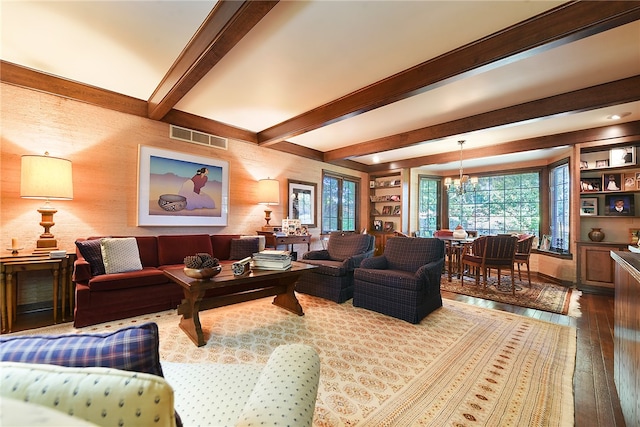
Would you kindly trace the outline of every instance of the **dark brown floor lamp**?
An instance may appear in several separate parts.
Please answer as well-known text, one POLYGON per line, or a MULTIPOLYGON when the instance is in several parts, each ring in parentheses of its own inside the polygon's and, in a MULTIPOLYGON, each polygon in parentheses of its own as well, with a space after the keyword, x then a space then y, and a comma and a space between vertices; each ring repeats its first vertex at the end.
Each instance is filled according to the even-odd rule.
POLYGON ((36 155, 23 155, 21 162, 21 198, 46 199, 45 204, 37 210, 42 218, 40 224, 44 229, 44 233, 40 235, 34 253, 45 253, 58 249, 56 240, 50 230, 54 224, 53 215, 58 211, 51 205, 50 200, 73 200, 72 165, 70 160, 50 156, 46 152, 44 156, 36 155))

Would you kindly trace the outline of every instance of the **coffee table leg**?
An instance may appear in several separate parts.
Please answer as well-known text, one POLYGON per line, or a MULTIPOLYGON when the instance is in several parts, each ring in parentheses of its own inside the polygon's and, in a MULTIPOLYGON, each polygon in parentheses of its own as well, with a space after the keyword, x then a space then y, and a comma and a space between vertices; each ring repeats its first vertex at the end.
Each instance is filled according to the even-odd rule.
POLYGON ((198 347, 205 346, 207 339, 206 341, 199 317, 199 310, 200 304, 206 291, 201 291, 192 293, 185 289, 184 291, 185 297, 182 302, 178 307, 178 314, 183 314, 179 324, 180 327, 198 347))
POLYGON ((279 279, 279 284, 286 288, 285 292, 277 295, 273 300, 273 304, 285 309, 300 316, 305 314, 294 293, 295 285, 301 275, 298 275, 283 277, 279 279))

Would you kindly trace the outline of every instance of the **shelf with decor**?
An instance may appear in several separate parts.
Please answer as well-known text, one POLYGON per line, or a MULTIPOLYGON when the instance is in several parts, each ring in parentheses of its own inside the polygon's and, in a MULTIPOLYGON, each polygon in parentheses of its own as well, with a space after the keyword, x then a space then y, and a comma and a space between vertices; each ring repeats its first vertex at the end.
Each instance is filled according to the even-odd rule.
POLYGON ((405 172, 402 170, 380 173, 379 175, 370 175, 369 188, 369 202, 370 232, 376 236, 376 254, 382 253, 384 249, 384 243, 388 237, 393 236, 395 231, 401 231, 406 213, 405 204, 408 199, 406 193, 407 183, 405 172))

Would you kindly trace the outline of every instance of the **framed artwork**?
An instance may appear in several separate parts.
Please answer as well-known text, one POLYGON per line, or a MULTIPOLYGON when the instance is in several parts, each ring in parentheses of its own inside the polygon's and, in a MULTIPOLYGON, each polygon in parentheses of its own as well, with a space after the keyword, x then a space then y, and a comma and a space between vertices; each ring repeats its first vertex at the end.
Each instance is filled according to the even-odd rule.
POLYGON ((637 246, 640 240, 640 229, 636 228, 631 228, 630 227, 629 232, 630 243, 637 246))
POLYGON ((624 177, 624 190, 635 190, 636 188, 636 179, 635 174, 625 174, 624 177))
POLYGON ((598 198, 580 198, 580 216, 594 216, 598 215, 598 198))
POLYGON ((605 195, 605 214, 612 216, 634 216, 634 194, 617 194, 615 195, 605 195))
POLYGON ((401 207, 400 205, 396 205, 393 210, 393 215, 400 215, 401 213, 401 207))
POLYGON ((226 161, 144 146, 139 146, 138 161, 138 192, 137 203, 138 211, 137 226, 226 226, 228 213, 229 175, 229 165, 226 161))
POLYGON ((594 192, 601 191, 601 178, 582 178, 581 181, 581 186, 580 191, 583 192, 594 192))
POLYGON ((581 170, 586 169, 588 169, 588 162, 586 161, 580 161, 580 168, 581 170))
POLYGON ((374 220, 373 223, 373 227, 375 231, 382 231, 383 229, 383 222, 380 220, 374 220))
POLYGON ((603 191, 621 191, 622 187, 622 174, 615 174, 602 174, 602 187, 603 191))
POLYGON ((627 166, 636 164, 636 153, 635 146, 611 149, 609 153, 609 166, 613 167, 620 166, 627 166))
POLYGON ((316 227, 317 215, 316 192, 317 184, 313 183, 293 180, 288 180, 288 218, 293 219, 298 219, 304 225, 308 227, 316 227))
MULTIPOLYGON (((282 220, 282 232, 287 235, 301 235, 307 233, 303 233, 303 227, 300 219, 292 219, 288 218, 282 220)), ((305 229, 306 231, 306 226, 305 229)))
POLYGON ((391 215, 392 213, 392 206, 388 205, 384 206, 382 211, 382 215, 391 215))
POLYGON ((386 232, 390 232, 394 230, 394 223, 389 221, 385 222, 384 223, 384 231, 386 232))
POLYGON ((550 250, 551 244, 551 235, 543 235, 541 241, 539 248, 541 250, 546 251, 550 250))
POLYGON ((608 159, 604 159, 600 160, 596 160, 595 166, 597 167, 595 168, 601 168, 608 167, 608 159))

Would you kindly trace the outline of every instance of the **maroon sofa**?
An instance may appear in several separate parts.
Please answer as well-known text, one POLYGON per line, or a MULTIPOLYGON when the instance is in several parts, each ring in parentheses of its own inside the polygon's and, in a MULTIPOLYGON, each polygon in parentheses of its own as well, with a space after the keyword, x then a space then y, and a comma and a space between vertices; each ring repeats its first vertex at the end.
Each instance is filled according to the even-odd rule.
MULTIPOLYGON (((163 269, 182 265, 185 256, 203 252, 209 253, 220 260, 222 264, 231 263, 230 258, 232 241, 240 238, 240 235, 214 235, 200 234, 189 235, 135 236, 142 265, 142 270, 119 273, 93 275, 91 263, 83 257, 80 249, 76 247, 77 259, 74 266, 73 279, 75 286, 75 304, 74 327, 81 327, 114 320, 176 308, 184 297, 180 287, 164 276, 163 269)), ((77 239, 77 243, 87 240, 101 239, 100 237, 91 237, 87 239, 77 239)))

